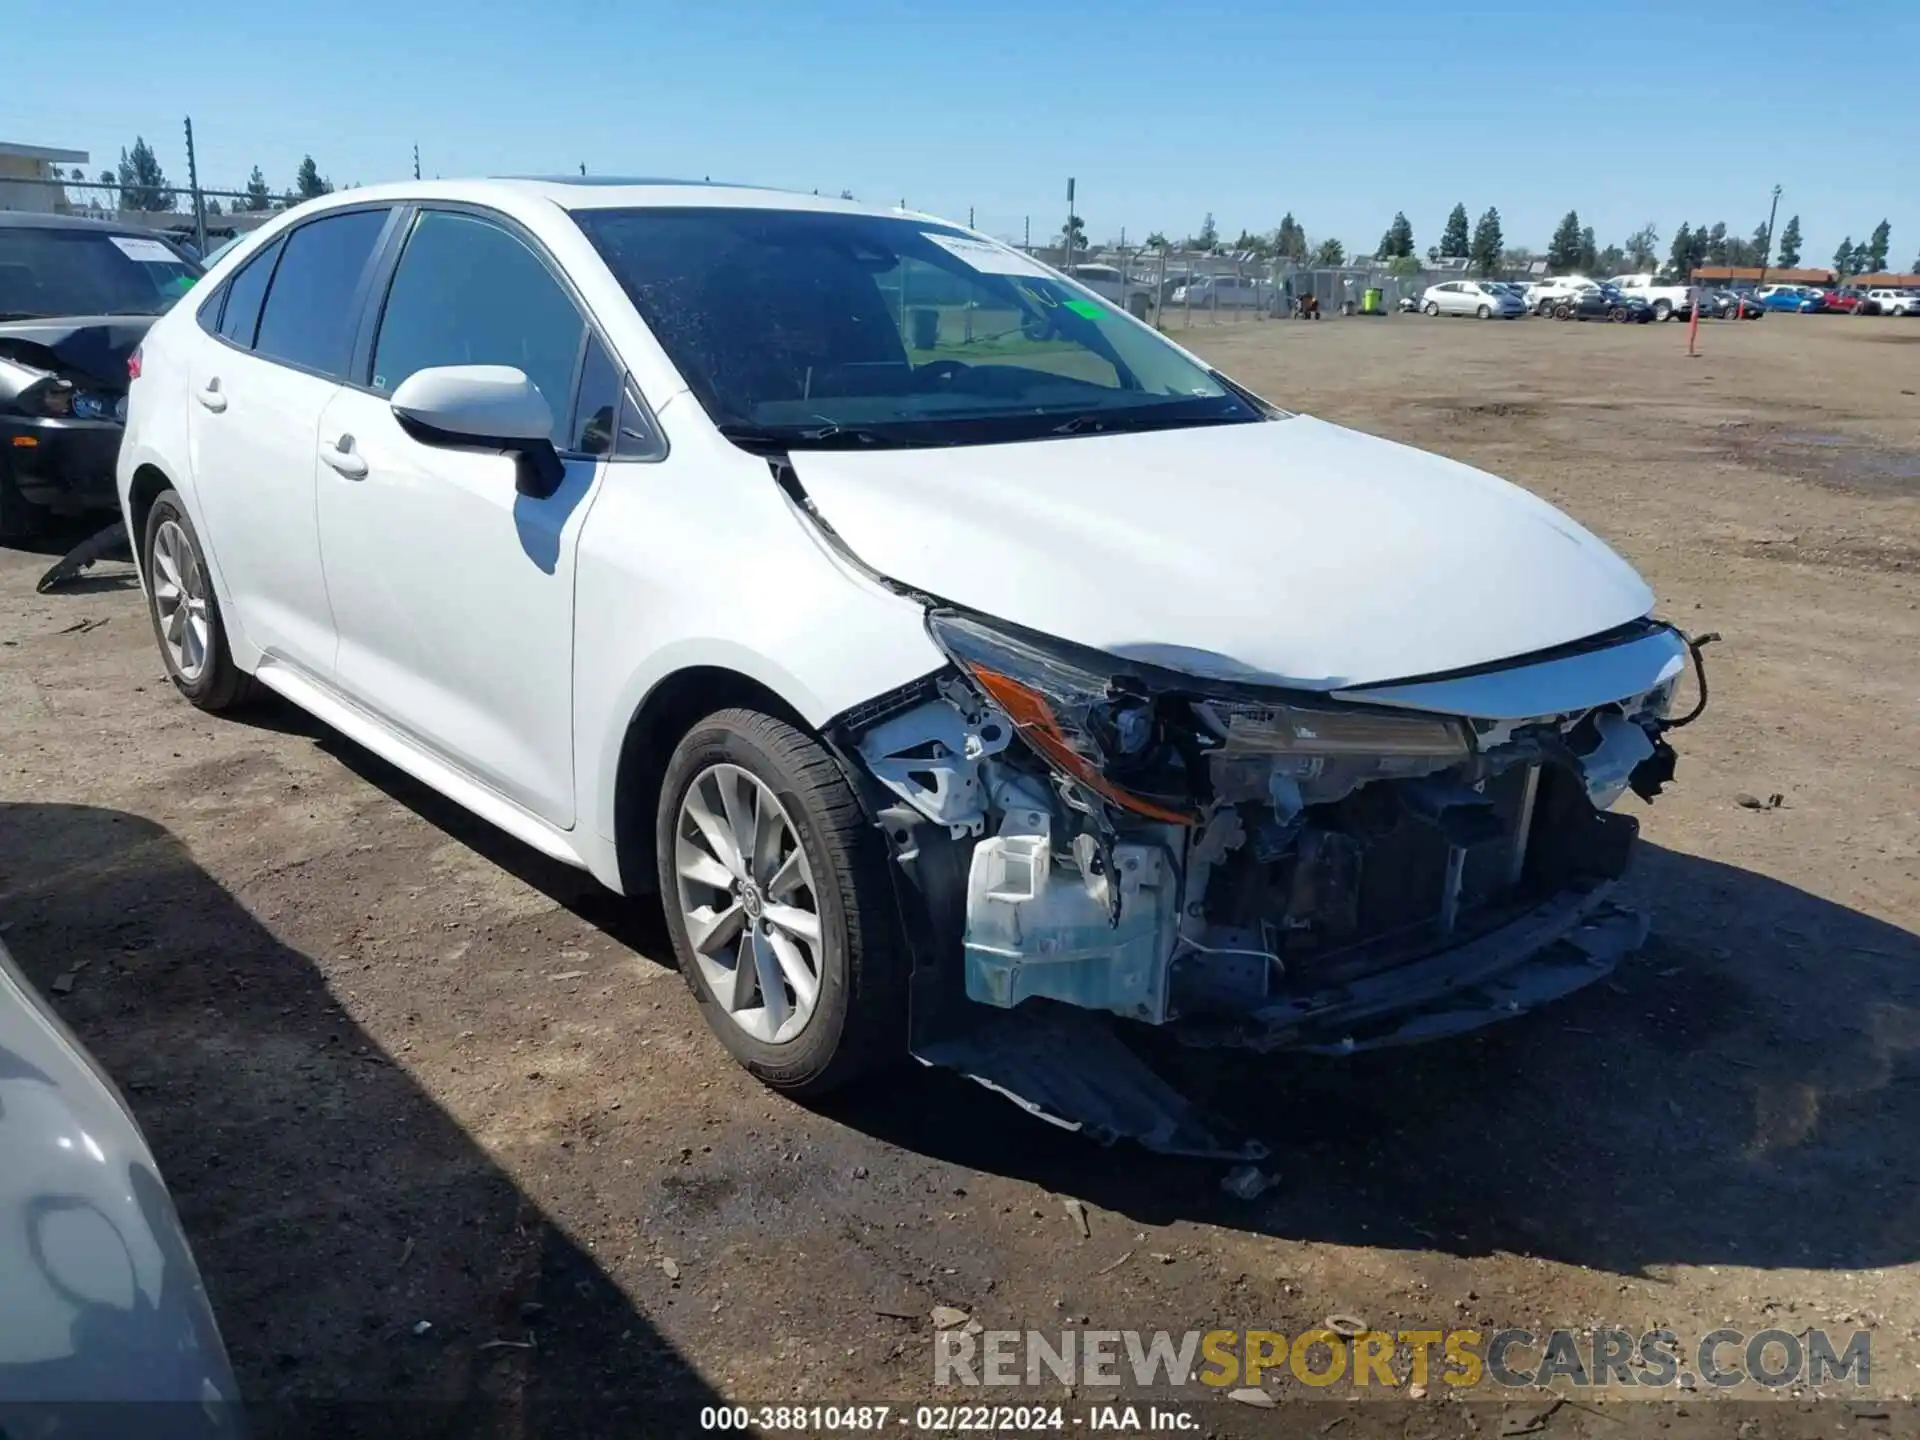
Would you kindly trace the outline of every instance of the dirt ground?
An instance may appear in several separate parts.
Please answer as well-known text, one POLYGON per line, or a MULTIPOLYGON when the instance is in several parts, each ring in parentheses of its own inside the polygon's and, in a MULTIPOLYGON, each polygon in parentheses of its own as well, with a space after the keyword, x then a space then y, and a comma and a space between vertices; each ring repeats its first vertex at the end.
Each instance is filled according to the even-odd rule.
MULTIPOLYGON (((1636 562, 1682 627, 1717 630, 1707 716, 1679 736, 1679 779, 1649 808, 1632 890, 1657 915, 1651 944, 1610 983, 1482 1037, 1370 1058, 1195 1062, 1181 1080, 1269 1138, 1280 1185, 1250 1203, 1221 1193, 1222 1167, 1088 1145, 956 1077, 914 1070, 814 1111, 767 1093, 727 1061, 668 961, 661 918, 522 848, 292 710, 269 704, 242 722, 204 717, 171 692, 125 566, 46 598, 32 587, 48 556, 0 551, 0 931, 38 983, 73 977, 60 1007, 130 1095, 179 1204, 246 1393, 257 1401, 403 1397, 444 1434, 687 1433, 703 1402, 895 1403, 933 1397, 931 1308, 954 1305, 990 1328, 1306 1329, 1345 1313, 1378 1328, 1669 1326, 1687 1343, 1717 1327, 1871 1332, 1873 1396, 1898 1400, 1920 1382, 1920 323, 1788 315, 1707 326, 1692 360, 1681 328, 1395 318, 1202 324, 1174 334, 1270 399, 1497 471, 1564 507, 1636 562)), ((1437 1384, 1425 1399, 1359 1406, 1339 1387, 1312 1431, 1501 1434, 1437 1384)), ((1714 1407, 1674 1390, 1659 1399, 1538 1413, 1533 1429, 1564 1436, 1675 1426, 1714 1407)), ((1742 1435, 1805 1419, 1809 1433, 1878 1433, 1912 1412, 1822 1409, 1792 1389, 1767 1409, 1739 1408, 1742 1435)), ((1209 1434, 1262 1433, 1263 1413, 1216 1401, 1198 1410, 1209 1434)), ((1222 564, 1287 564, 1221 515, 1222 564)), ((994 1399, 1063 1401, 1057 1385, 994 1399)), ((1317 1393, 1275 1372, 1275 1395, 1317 1393)), ((288 1411, 284 1433, 322 1433, 288 1411)))

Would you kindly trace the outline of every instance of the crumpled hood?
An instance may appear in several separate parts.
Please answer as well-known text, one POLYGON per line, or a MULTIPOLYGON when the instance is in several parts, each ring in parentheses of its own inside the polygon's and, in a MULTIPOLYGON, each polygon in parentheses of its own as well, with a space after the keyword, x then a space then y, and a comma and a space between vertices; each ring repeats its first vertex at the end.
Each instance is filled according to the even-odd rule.
POLYGON ((133 350, 141 344, 157 316, 113 316, 40 318, 0 322, 0 357, 92 381, 99 387, 122 393, 128 386, 126 363, 133 350))
POLYGON ((1451 671, 1532 653, 1600 633, 1648 614, 1654 597, 1639 575, 1593 534, 1527 491, 1460 463, 1301 415, 1273 422, 946 449, 794 452, 791 464, 821 516, 865 564, 906 585, 970 609, 1083 645, 1201 675, 1331 689, 1451 671))

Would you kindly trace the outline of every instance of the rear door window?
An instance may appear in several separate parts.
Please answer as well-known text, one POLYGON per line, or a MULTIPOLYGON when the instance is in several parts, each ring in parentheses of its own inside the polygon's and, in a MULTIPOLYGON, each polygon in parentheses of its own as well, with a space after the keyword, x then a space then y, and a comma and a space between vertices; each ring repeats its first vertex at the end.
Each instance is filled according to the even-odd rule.
POLYGON ((383 208, 327 216, 300 226, 288 235, 259 320, 255 348, 258 354, 340 380, 346 376, 359 310, 355 302, 361 282, 390 211, 383 208))

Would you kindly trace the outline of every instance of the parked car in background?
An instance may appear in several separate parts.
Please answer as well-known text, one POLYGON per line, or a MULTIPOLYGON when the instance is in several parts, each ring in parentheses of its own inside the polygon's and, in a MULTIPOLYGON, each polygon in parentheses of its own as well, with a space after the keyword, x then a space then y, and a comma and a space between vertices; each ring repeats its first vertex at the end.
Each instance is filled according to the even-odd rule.
POLYGON ((1526 314, 1526 307, 1521 300, 1494 282, 1467 280, 1449 280, 1428 287, 1422 297, 1422 308, 1427 315, 1475 316, 1482 319, 1516 319, 1526 314))
POLYGON ((1262 285, 1252 277, 1227 274, 1193 276, 1183 285, 1175 288, 1169 303, 1198 309, 1211 308, 1224 309, 1256 307, 1262 303, 1264 291, 1270 288, 1262 285))
POLYGON ((1866 292, 1852 286, 1842 286, 1826 293, 1825 309, 1830 312, 1852 314, 1858 312, 1866 299, 1866 292))
POLYGON ((1544 316, 1552 315, 1560 301, 1596 288, 1599 283, 1581 275, 1556 276, 1529 286, 1527 298, 1534 313, 1544 316))
POLYGON ((1652 272, 1612 277, 1607 283, 1626 295, 1646 301, 1651 311, 1651 319, 1659 321, 1690 318, 1693 306, 1694 287, 1683 280, 1664 280, 1652 272))
POLYGON ((0 943, 0 1208, 0 1293, 4 1293, 5 1323, 0 1325, 0 1424, 8 1436, 86 1437, 137 1434, 176 1440, 239 1437, 245 1429, 240 1397, 194 1257, 141 1129, 115 1085, 26 978, 0 943))
POLYGON ((1756 293, 1756 299, 1766 310, 1805 313, 1811 313, 1824 308, 1824 294, 1813 287, 1797 284, 1772 284, 1761 287, 1756 293))
POLYGON ((1139 318, 1145 318, 1153 309, 1155 298, 1153 284, 1129 276, 1118 267, 1099 263, 1075 264, 1071 271, 1072 278, 1109 301, 1139 318))
POLYGON ((1258 1047, 1357 1050, 1489 1024, 1604 978, 1647 932, 1617 892, 1638 828, 1611 805, 1671 781, 1674 696, 1693 651, 1636 572, 1600 539, 1532 494, 1456 462, 1272 406, 1012 248, 942 221, 813 196, 722 186, 481 181, 384 184, 330 194, 273 219, 146 337, 118 477, 161 663, 188 702, 225 712, 264 686, 538 851, 626 893, 660 893, 672 947, 716 1036, 768 1085, 817 1095, 912 1051, 1016 1094, 1044 1082, 1032 1109, 1193 1151, 1164 1107, 1108 1099, 1110 1081, 1148 1094, 1113 1018, 1258 1047), (970 311, 1010 317, 988 344, 909 345, 889 294, 937 287, 970 311), (1222 556, 1222 517, 1289 563, 1222 556))
POLYGON ((1654 317, 1654 307, 1642 296, 1630 294, 1610 285, 1598 285, 1554 302, 1553 317, 1560 320, 1607 320, 1622 323, 1650 323, 1654 317))
POLYGON ((1920 291, 1886 288, 1876 288, 1868 291, 1867 296, 1874 303, 1876 313, 1889 316, 1920 316, 1920 291))
POLYGON ((50 515, 116 510, 113 469, 121 438, 128 383, 128 360, 153 321, 193 285, 203 270, 169 239, 155 232, 109 222, 39 213, 0 212, 0 544, 39 534, 50 515))
POLYGON ((1750 294, 1725 290, 1706 292, 1711 309, 1702 313, 1709 318, 1724 319, 1759 319, 1765 312, 1765 306, 1750 294))

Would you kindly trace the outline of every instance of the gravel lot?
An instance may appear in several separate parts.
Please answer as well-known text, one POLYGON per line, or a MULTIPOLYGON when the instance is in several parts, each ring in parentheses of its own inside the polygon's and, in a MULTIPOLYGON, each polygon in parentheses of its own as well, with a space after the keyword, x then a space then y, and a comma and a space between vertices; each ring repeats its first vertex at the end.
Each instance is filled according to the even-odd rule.
MULTIPOLYGON (((1920 323, 1784 315, 1702 329, 1703 358, 1687 359, 1683 329, 1399 318, 1200 324, 1174 335, 1277 401, 1493 469, 1559 503, 1641 566, 1680 625, 1718 631, 1708 715, 1681 735, 1679 780, 1649 809, 1633 890, 1657 915, 1652 943, 1614 982, 1482 1038, 1357 1060, 1196 1061, 1183 1081, 1270 1138, 1281 1185, 1251 1203, 1221 1193, 1221 1167, 1084 1144, 957 1078, 917 1070, 816 1112, 766 1093, 728 1062, 673 969, 657 908, 622 902, 510 841, 282 705, 224 722, 194 712, 164 681, 137 588, 122 565, 48 598, 32 590, 49 557, 0 550, 0 931, 38 983, 74 977, 60 1007, 130 1095, 176 1196, 248 1395, 506 1402, 511 1434, 682 1432, 702 1401, 902 1401, 931 1394, 931 1307, 954 1305, 992 1327, 1306 1328, 1344 1312, 1382 1328, 1592 1325, 1870 1330, 1876 1395, 1920 1391, 1920 433, 1920 323)), ((1498 1433, 1437 1387, 1425 1401, 1333 1410, 1400 1434, 1498 1433)), ((1222 514, 1221 564, 1286 565, 1222 514)), ((1709 1407, 1670 1392, 1629 1420, 1680 1428, 1709 1407)), ((1568 1405, 1541 1422, 1555 1434, 1620 1434, 1615 1422, 1568 1405)), ((1802 1401, 1741 1413, 1747 1427, 1817 1421, 1802 1401)), ((1215 1403, 1207 1429, 1238 1434, 1261 1416, 1215 1403)))

